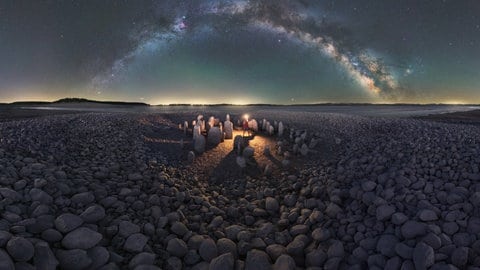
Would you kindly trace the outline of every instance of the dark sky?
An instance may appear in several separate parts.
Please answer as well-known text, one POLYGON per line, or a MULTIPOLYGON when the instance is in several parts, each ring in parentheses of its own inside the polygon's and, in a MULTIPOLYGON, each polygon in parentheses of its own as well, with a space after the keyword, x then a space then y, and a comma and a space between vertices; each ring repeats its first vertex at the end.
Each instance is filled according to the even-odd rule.
POLYGON ((447 102, 480 103, 480 0, 337 0, 333 1, 297 0, 222 0, 148 0, 64 0, 0 0, 0 102, 19 100, 52 100, 65 97, 83 97, 102 100, 142 101, 153 104, 178 103, 299 103, 336 102, 412 102, 418 103, 447 102))

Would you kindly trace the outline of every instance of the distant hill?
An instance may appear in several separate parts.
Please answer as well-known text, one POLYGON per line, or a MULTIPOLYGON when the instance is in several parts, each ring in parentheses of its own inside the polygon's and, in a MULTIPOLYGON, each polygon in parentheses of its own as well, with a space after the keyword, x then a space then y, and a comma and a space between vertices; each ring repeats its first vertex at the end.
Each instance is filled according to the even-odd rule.
POLYGON ((56 101, 51 102, 35 101, 21 101, 10 103, 13 105, 39 105, 58 104, 62 104, 83 103, 106 104, 107 105, 120 105, 125 106, 123 105, 132 106, 149 106, 151 105, 145 103, 139 102, 133 102, 111 101, 103 101, 91 100, 83 98, 64 98, 56 101))

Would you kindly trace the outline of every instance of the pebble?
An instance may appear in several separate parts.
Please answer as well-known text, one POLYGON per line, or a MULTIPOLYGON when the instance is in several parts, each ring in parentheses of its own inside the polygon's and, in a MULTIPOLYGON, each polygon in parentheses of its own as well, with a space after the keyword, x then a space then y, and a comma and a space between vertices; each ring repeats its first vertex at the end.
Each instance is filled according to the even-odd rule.
POLYGON ((85 250, 93 247, 99 243, 102 238, 101 234, 90 229, 86 227, 80 227, 70 232, 63 238, 62 242, 62 246, 68 249, 81 249, 85 250))
POLYGON ((31 242, 26 239, 22 237, 17 237, 13 236, 15 237, 11 237, 6 246, 6 248, 11 257, 16 261, 21 262, 29 261, 33 256, 34 254, 34 247, 31 242))
POLYGON ((187 254, 188 250, 187 245, 182 239, 177 238, 173 238, 169 240, 167 246, 167 251, 174 256, 182 258, 183 257, 187 254))
POLYGON ((140 233, 136 233, 131 235, 126 239, 124 246, 124 250, 134 253, 138 253, 142 252, 144 248, 148 241, 148 237, 140 233))

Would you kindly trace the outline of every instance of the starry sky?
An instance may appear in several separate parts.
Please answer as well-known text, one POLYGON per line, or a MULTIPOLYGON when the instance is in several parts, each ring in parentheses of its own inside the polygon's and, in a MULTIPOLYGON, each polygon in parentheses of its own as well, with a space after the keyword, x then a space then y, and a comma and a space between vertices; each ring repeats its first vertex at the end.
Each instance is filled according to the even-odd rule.
POLYGON ((274 103, 279 104, 335 102, 410 103, 480 103, 480 0, 210 0, 0 0, 0 103, 22 100, 54 100, 66 97, 79 97, 102 100, 141 101, 152 104, 187 103, 274 103))

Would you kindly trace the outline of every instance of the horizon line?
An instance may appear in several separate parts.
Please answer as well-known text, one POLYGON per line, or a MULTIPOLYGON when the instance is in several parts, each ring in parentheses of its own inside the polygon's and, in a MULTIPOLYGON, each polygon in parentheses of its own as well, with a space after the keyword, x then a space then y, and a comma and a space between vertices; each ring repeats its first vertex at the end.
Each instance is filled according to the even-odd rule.
POLYGON ((152 104, 144 102, 130 101, 102 100, 95 100, 83 98, 64 98, 52 101, 44 101, 40 100, 36 101, 21 100, 9 102, 0 102, 0 105, 34 104, 36 103, 41 104, 81 103, 97 103, 111 105, 129 105, 152 106, 310 106, 333 105, 447 105, 470 106, 480 106, 480 104, 455 102, 450 103, 446 102, 417 103, 411 102, 327 102, 305 103, 249 103, 241 104, 221 102, 222 103, 178 103, 152 104))

